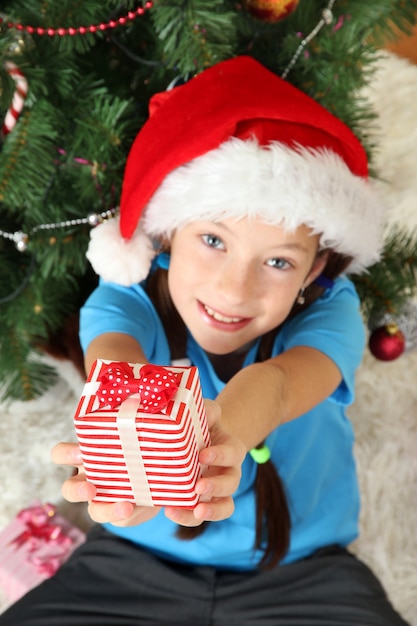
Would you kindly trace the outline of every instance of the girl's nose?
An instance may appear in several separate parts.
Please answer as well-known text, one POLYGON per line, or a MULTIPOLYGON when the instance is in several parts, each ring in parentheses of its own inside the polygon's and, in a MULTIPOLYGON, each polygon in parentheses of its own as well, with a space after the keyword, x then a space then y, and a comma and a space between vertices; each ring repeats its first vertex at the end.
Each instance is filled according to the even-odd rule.
POLYGON ((258 287, 255 268, 250 264, 245 264, 229 261, 222 268, 219 274, 218 286, 225 301, 234 305, 240 305, 249 301, 257 295, 258 287))

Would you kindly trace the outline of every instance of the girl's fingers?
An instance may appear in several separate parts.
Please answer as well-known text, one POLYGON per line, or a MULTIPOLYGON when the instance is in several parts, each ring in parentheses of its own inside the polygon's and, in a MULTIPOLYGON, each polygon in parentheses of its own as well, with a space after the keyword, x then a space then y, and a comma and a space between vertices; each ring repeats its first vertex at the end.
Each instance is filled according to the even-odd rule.
POLYGON ((227 440, 219 444, 214 444, 202 450, 199 455, 199 459, 201 464, 211 467, 241 467, 246 454, 246 448, 241 441, 228 435, 227 440))
POLYGON ((89 502, 88 511, 91 518, 98 523, 112 523, 113 525, 123 527, 136 525, 149 520, 157 515, 160 510, 160 507, 149 507, 135 506, 132 502, 102 503, 89 502))
POLYGON ((155 516, 161 510, 157 507, 137 507, 132 503, 127 501, 112 503, 93 502, 96 492, 96 487, 85 480, 85 475, 81 473, 65 481, 62 487, 62 493, 65 499, 70 502, 88 502, 88 512, 92 520, 98 523, 110 523, 120 526, 128 526, 138 524, 148 520, 155 516))
POLYGON ((88 509, 88 513, 93 520, 98 523, 115 523, 124 521, 130 518, 133 514, 135 507, 132 503, 128 502, 106 503, 89 502, 88 509))
POLYGON ((203 477, 198 480, 195 489, 198 494, 205 500, 209 498, 222 498, 230 496, 235 492, 239 485, 241 477, 241 471, 237 468, 224 468, 219 474, 218 470, 215 474, 215 468, 211 468, 203 477))
POLYGON ((165 512, 166 517, 172 521, 183 526, 192 527, 198 526, 204 521, 220 521, 231 516, 234 510, 234 503, 231 497, 226 498, 212 499, 207 502, 200 501, 193 510, 189 510, 180 508, 166 507, 165 512))
POLYGON ((204 520, 211 521, 220 521, 228 518, 234 513, 234 502, 232 497, 225 497, 227 498, 213 499, 207 502, 200 501, 194 510, 194 516, 197 520, 204 521, 204 520))
POLYGON ((204 403, 206 411, 207 422, 209 429, 213 427, 220 419, 221 415, 221 409, 218 403, 212 400, 204 399, 204 403))
POLYGON ((200 501, 193 510, 170 507, 165 507, 165 515, 172 521, 181 525, 190 527, 199 525, 204 521, 219 521, 230 517, 234 511, 234 502, 232 496, 235 492, 240 482, 241 476, 241 467, 246 455, 246 449, 243 443, 223 429, 221 423, 221 411, 219 405, 215 402, 206 399, 205 403, 211 439, 211 445, 207 448, 200 451, 199 458, 202 465, 206 467, 203 475, 196 484, 196 491, 200 496, 200 501))
POLYGON ((65 499, 70 502, 87 502, 92 500, 96 494, 96 488, 93 484, 86 481, 84 473, 79 473, 64 482, 61 489, 62 494, 65 499))
POLYGON ((82 461, 81 452, 77 443, 61 443, 63 442, 57 444, 52 448, 51 453, 51 457, 54 463, 61 465, 67 465, 77 467, 82 467, 82 461))

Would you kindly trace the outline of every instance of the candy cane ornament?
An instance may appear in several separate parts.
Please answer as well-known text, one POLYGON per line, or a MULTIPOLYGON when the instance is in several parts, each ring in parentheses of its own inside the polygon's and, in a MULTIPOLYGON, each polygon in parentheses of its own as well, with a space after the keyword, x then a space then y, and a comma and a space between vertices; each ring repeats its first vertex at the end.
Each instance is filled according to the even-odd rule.
POLYGON ((11 105, 8 110, 5 117, 2 130, 3 130, 4 136, 12 131, 23 108, 28 91, 28 83, 24 75, 18 67, 12 62, 5 62, 4 66, 7 72, 15 83, 16 88, 15 89, 11 105))

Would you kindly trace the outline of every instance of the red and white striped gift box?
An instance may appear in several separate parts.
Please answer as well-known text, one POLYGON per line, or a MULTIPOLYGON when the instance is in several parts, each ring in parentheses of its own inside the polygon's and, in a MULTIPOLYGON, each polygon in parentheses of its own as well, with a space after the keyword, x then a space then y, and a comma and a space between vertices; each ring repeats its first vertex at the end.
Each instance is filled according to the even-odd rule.
MULTIPOLYGON (((209 445, 210 441, 197 367, 171 367, 147 366, 176 375, 178 388, 165 408, 156 413, 144 411, 140 393, 133 393, 118 406, 111 408, 100 403, 98 395, 104 373, 108 367, 119 364, 99 359, 93 365, 74 416, 75 429, 80 447, 87 479, 98 487, 95 501, 112 502, 125 500, 146 506, 174 506, 192 508, 198 503, 199 497, 195 492, 195 485, 203 470, 198 460, 199 450, 209 445)), ((132 368, 135 381, 140 380, 141 364, 121 363, 123 367, 132 368)))

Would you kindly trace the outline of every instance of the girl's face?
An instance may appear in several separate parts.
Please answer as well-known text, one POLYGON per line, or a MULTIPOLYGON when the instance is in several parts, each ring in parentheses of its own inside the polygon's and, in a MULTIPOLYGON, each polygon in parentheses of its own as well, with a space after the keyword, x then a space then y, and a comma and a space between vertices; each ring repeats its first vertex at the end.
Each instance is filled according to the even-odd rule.
POLYGON ((325 258, 317 257, 318 239, 307 227, 301 226, 291 233, 284 231, 281 227, 266 224, 258 219, 243 218, 238 221, 227 219, 220 222, 195 222, 174 233, 171 243, 171 257, 168 275, 168 283, 171 296, 177 310, 196 341, 207 352, 219 355, 235 352, 258 337, 282 323, 287 317, 301 289, 314 280, 322 270, 326 262, 325 258))

